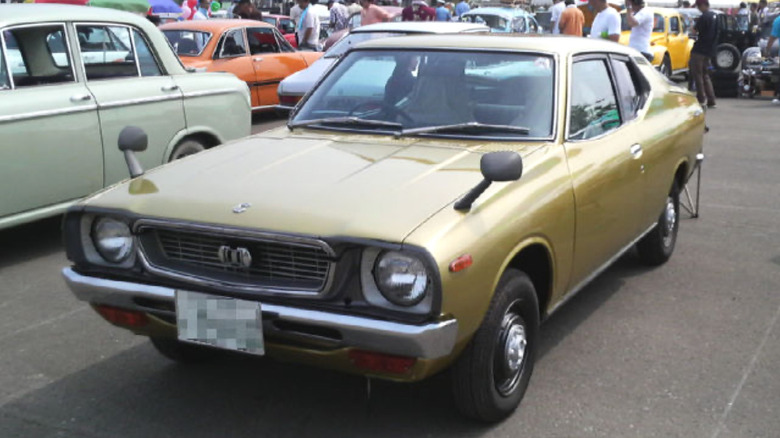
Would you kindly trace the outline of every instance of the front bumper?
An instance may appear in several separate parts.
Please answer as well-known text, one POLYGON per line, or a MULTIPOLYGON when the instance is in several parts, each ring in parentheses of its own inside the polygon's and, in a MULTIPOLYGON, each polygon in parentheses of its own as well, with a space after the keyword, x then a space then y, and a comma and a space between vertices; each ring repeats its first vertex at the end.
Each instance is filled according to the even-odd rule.
MULTIPOLYGON (((427 359, 440 358, 451 353, 455 345, 458 328, 457 320, 452 319, 420 325, 415 325, 285 306, 270 304, 262 304, 263 316, 271 314, 273 325, 264 326, 264 330, 273 330, 275 334, 292 339, 308 340, 327 345, 331 348, 358 348, 380 353, 427 359), (301 326, 316 330, 300 330, 301 326), (328 337, 322 333, 334 333, 328 337)), ((146 312, 159 312, 159 306, 150 307, 143 303, 167 303, 173 308, 175 296, 175 288, 99 278, 80 274, 69 267, 62 270, 66 283, 78 299, 94 304, 99 304, 146 312)))

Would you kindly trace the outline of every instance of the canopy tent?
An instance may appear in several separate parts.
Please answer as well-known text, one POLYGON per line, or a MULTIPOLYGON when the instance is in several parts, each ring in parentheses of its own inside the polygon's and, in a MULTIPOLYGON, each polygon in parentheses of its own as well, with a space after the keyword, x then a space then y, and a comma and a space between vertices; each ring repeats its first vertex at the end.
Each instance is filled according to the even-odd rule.
POLYGON ((148 0, 89 0, 88 5, 89 6, 111 8, 130 12, 145 13, 150 9, 150 4, 148 0))
POLYGON ((35 0, 35 3, 56 3, 61 4, 80 5, 84 5, 89 1, 87 0, 35 0))
POLYGON ((177 3, 172 0, 148 0, 151 10, 153 14, 182 14, 182 9, 177 3))

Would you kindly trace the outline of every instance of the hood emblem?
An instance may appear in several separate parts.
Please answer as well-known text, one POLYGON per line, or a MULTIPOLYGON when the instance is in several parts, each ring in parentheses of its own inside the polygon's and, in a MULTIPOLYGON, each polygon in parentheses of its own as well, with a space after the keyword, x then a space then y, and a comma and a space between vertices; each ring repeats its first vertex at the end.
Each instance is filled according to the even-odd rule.
POLYGON ((233 207, 232 211, 237 214, 239 214, 245 212, 248 208, 252 207, 250 203, 241 203, 233 207))
POLYGON ((251 254, 247 248, 240 247, 234 248, 223 244, 218 250, 218 258, 222 264, 228 267, 245 268, 249 268, 252 263, 252 258, 251 254))

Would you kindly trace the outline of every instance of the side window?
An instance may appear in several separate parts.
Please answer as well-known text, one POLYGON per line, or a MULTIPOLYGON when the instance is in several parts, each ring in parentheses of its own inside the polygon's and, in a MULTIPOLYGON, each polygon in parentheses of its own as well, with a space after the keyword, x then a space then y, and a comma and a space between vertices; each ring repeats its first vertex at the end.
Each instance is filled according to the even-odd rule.
POLYGON ((157 76, 161 76, 162 74, 161 70, 149 46, 147 41, 138 30, 133 30, 133 40, 135 44, 140 69, 142 77, 157 76))
POLYGON ((228 31, 223 37, 219 49, 219 58, 228 58, 246 55, 247 51, 246 43, 244 39, 243 29, 235 29, 228 31))
POLYGON ((75 82, 70 54, 66 47, 65 28, 61 25, 46 25, 7 30, 2 33, 7 49, 6 57, 11 76, 15 87, 23 87, 71 82, 75 82))
POLYGON ((129 28, 122 26, 80 25, 76 27, 86 74, 88 80, 97 80, 139 76, 139 71, 134 56, 129 28))
POLYGON ((512 20, 512 25, 511 31, 517 33, 526 33, 526 27, 525 18, 521 17, 517 17, 512 20))
POLYGON ((537 22, 533 19, 529 19, 529 29, 530 33, 538 33, 538 26, 537 22))
POLYGON ((592 59, 573 63, 572 69, 570 106, 569 111, 569 140, 583 140, 599 136, 617 128, 621 123, 614 91, 605 60, 601 59, 592 59))
POLYGON ((0 90, 10 89, 11 86, 6 63, 5 60, 5 55, 2 44, 0 44, 0 90))
POLYGON ((653 27, 652 32, 662 33, 665 31, 665 27, 664 18, 662 15, 658 14, 654 14, 654 16, 653 27))
POLYGON ((645 103, 647 92, 647 88, 646 84, 637 68, 631 62, 626 59, 612 59, 612 66, 616 84, 619 91, 620 99, 623 110, 623 117, 626 121, 635 119, 638 112, 645 103))
POLYGON ((679 34, 680 32, 679 19, 676 17, 671 17, 670 20, 670 33, 675 34, 679 34))
POLYGON ((272 28, 247 28, 247 34, 250 52, 252 55, 268 53, 279 53, 281 50, 275 35, 275 30, 272 28))
POLYGON ((280 28, 283 33, 287 34, 294 33, 295 31, 295 25, 293 21, 289 19, 282 19, 280 22, 280 28))

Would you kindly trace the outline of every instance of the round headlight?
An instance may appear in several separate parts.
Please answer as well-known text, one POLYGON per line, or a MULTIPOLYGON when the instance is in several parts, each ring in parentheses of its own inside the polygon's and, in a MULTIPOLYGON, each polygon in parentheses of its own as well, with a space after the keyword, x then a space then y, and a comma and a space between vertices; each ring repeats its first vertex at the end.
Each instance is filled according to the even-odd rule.
POLYGON ((391 251, 382 254, 375 263, 374 275, 377 286, 384 297, 393 304, 406 307, 415 305, 424 299, 428 290, 429 276, 424 264, 418 258, 403 253, 391 251))
POLYGON ((94 222, 92 232, 92 240, 99 254, 107 261, 113 263, 120 263, 126 260, 132 254, 133 246, 133 239, 128 225, 123 222, 109 218, 99 218, 94 222))

